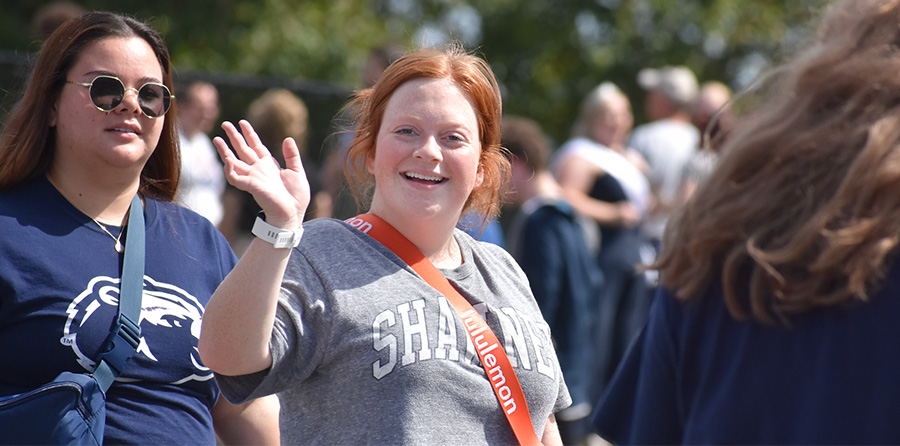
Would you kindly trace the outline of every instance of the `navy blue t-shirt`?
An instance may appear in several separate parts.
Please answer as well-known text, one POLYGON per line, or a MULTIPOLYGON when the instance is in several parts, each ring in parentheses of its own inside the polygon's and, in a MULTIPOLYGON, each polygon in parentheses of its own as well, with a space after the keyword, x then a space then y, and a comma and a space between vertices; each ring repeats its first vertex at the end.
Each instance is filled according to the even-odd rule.
POLYGON ((663 290, 656 295, 647 325, 622 362, 592 419, 600 435, 615 444, 900 444, 900 290, 900 269, 895 263, 882 287, 871 297, 871 301, 814 310, 789 317, 789 325, 770 325, 732 319, 725 307, 721 289, 714 289, 697 301, 685 306, 663 290))
MULTIPOLYGON (((72 205, 43 177, 0 194, 0 389, 0 396, 21 393, 51 380, 62 371, 84 372, 92 370, 101 343, 107 338, 117 307, 122 256, 114 250, 115 241, 72 205)), ((107 394, 106 443, 179 444, 215 444, 210 409, 220 396, 211 371, 201 364, 197 349, 201 317, 211 294, 237 261, 225 238, 204 217, 173 204, 147 199, 145 206, 146 234, 146 256, 141 318, 141 341, 136 353, 107 394)), ((106 226, 116 236, 121 228, 106 226)))

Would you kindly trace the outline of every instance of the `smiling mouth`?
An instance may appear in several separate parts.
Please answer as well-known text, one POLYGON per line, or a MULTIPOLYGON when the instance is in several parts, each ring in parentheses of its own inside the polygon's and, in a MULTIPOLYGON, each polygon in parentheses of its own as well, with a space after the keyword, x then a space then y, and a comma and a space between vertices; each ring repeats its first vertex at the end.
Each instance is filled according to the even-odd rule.
POLYGON ((113 131, 127 133, 137 134, 137 132, 135 130, 123 128, 112 128, 111 131, 113 131))
POLYGON ((436 184, 442 183, 446 178, 440 177, 427 176, 409 172, 404 174, 407 179, 436 184))

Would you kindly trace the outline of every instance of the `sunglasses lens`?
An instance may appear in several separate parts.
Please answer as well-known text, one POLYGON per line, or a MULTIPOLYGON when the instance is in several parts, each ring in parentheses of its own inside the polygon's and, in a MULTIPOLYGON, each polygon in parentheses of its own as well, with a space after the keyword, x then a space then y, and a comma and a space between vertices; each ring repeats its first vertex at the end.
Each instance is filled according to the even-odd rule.
MULTIPOLYGON (((122 103, 126 89, 119 79, 108 76, 98 76, 93 81, 90 88, 91 100, 96 107, 109 113, 122 103)), ((171 94, 167 87, 161 84, 148 83, 144 85, 137 91, 138 100, 142 113, 151 118, 157 118, 166 113, 171 103, 171 94)))
POLYGON ((109 77, 100 76, 95 78, 90 88, 90 93, 91 99, 95 106, 104 111, 111 111, 117 107, 122 101, 124 93, 124 86, 119 80, 109 77))
POLYGON ((169 107, 171 98, 169 91, 165 86, 157 84, 146 84, 140 88, 138 95, 138 100, 143 113, 149 117, 159 117, 166 113, 169 107))

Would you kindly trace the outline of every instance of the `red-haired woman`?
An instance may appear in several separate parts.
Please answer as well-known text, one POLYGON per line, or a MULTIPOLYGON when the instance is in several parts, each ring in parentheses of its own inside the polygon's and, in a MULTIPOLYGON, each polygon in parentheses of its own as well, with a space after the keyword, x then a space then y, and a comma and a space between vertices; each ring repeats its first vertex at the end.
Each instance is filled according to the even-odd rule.
MULTIPOLYGON (((213 298, 204 320, 200 350, 228 395, 238 401, 278 392, 282 405, 282 438, 289 443, 356 444, 510 444, 517 441, 493 388, 500 380, 487 376, 466 333, 466 327, 445 298, 388 248, 347 222, 317 218, 302 225, 302 237, 296 249, 278 249, 264 239, 255 240, 213 298)), ((474 209, 486 219, 497 214, 510 165, 500 149, 501 106, 499 88, 486 62, 453 46, 447 50, 424 50, 406 55, 392 64, 373 87, 360 91, 350 105, 358 121, 348 157, 349 177, 359 197, 370 197, 369 213, 396 229, 423 254, 484 317, 508 355, 530 411, 527 427, 547 444, 560 443, 553 414, 571 403, 546 326, 522 271, 502 248, 476 241, 455 227, 461 214, 474 209)), ((242 136, 229 122, 223 125, 237 152, 236 158, 222 139, 216 140, 230 183, 252 193, 265 212, 265 228, 289 234, 300 227, 310 196, 294 142, 285 140, 285 169, 279 169, 246 121, 241 123, 242 136)))

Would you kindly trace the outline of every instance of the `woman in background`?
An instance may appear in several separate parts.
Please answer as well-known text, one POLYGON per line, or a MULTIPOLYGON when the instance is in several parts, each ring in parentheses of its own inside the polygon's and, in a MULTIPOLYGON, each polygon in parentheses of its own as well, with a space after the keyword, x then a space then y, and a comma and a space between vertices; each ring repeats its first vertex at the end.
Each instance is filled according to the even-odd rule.
POLYGON ((554 160, 555 173, 566 194, 566 198, 579 213, 592 218, 600 231, 596 260, 602 273, 603 286, 593 302, 593 314, 596 321, 591 344, 595 364, 590 392, 592 402, 597 400, 627 346, 636 336, 645 320, 651 294, 648 278, 640 268, 654 259, 654 250, 640 229, 640 225, 647 213, 652 201, 649 183, 643 172, 648 167, 639 154, 625 145, 634 123, 629 99, 613 83, 604 82, 591 91, 582 102, 572 133, 573 137, 559 148, 554 160))
POLYGON ((655 299, 647 327, 623 361, 593 421, 603 438, 621 444, 900 444, 900 381, 900 323, 900 264, 896 263, 900 233, 900 76, 900 0, 841 0, 831 6, 813 43, 776 70, 773 94, 737 124, 723 149, 718 167, 668 226, 659 263, 663 290, 655 299))

